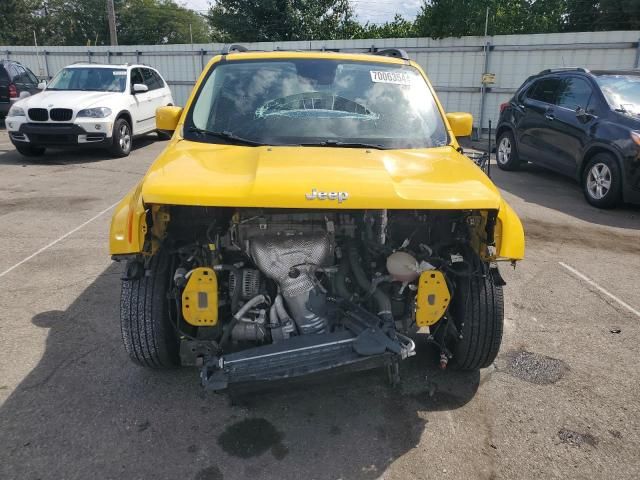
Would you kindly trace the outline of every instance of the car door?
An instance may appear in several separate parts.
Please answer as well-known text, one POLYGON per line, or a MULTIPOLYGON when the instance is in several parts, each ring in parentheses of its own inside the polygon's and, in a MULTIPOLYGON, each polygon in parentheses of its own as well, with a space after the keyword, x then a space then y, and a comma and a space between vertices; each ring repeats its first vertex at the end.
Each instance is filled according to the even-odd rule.
POLYGON ((28 86, 29 92, 33 95, 41 92, 38 87, 39 81, 35 74, 27 67, 23 67, 25 71, 26 79, 26 83, 28 86))
POLYGON ((162 99, 161 106, 173 105, 173 99, 172 94, 170 89, 165 81, 157 71, 151 70, 162 92, 162 99))
POLYGON ((525 94, 520 106, 523 111, 521 119, 516 129, 518 152, 522 159, 538 164, 549 165, 553 163, 554 154, 551 142, 550 119, 553 115, 555 98, 559 82, 558 77, 544 77, 534 82, 525 94))
POLYGON ((5 104, 1 110, 4 115, 8 111, 9 107, 7 106, 10 102, 9 86, 10 82, 10 77, 8 72, 5 68, 5 64, 0 63, 0 104, 5 104))
POLYGON ((22 65, 16 63, 12 65, 12 70, 14 74, 12 79, 17 89, 19 95, 25 92, 29 94, 37 93, 37 80, 34 85, 35 75, 34 77, 32 73, 33 79, 29 76, 26 70, 22 65))
POLYGON ((130 91, 133 99, 132 105, 132 115, 134 123, 132 127, 135 135, 147 132, 155 128, 155 109, 151 101, 151 91, 137 93, 133 91, 133 84, 140 84, 146 85, 141 68, 133 68, 131 71, 130 91))
POLYGON ((149 89, 149 100, 152 107, 150 128, 155 129, 155 113, 157 108, 166 105, 165 100, 164 82, 162 82, 158 75, 151 69, 143 67, 142 72, 145 82, 149 89))
POLYGON ((566 76, 561 79, 556 96, 555 107, 551 124, 550 142, 554 145, 557 155, 555 159, 556 169, 568 175, 574 175, 585 147, 589 139, 591 131, 597 121, 596 116, 588 112, 591 99, 594 91, 589 81, 578 76, 566 76))

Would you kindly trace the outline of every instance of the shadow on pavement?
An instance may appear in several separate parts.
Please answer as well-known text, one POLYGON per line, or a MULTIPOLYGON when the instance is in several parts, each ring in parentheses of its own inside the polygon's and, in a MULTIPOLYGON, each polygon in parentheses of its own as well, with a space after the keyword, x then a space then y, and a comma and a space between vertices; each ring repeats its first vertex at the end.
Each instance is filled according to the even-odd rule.
MULTIPOLYGON (((5 147, 5 151, 0 150, 0 165, 4 164, 9 165, 38 166, 81 164, 91 163, 113 159, 109 152, 103 149, 77 148, 60 149, 56 148, 47 149, 44 155, 40 157, 27 157, 23 156, 16 151, 13 146, 5 147)), ((133 139, 132 152, 145 147, 161 140, 154 134, 150 134, 133 139)))
POLYGON ((546 207, 588 222, 605 226, 637 230, 640 229, 640 207, 631 205, 619 205, 616 209, 608 210, 597 209, 588 204, 584 198, 580 185, 574 180, 543 168, 530 164, 523 165, 519 171, 513 172, 507 172, 500 170, 494 163, 491 170, 492 179, 498 187, 516 196, 529 203, 536 204, 546 207))
POLYGON ((256 391, 231 405, 228 396, 201 391, 196 370, 148 371, 133 365, 125 356, 118 325, 118 310, 120 265, 109 266, 65 311, 48 311, 33 316, 33 325, 49 330, 43 358, 0 407, 0 477, 6 479, 138 478, 143 479, 236 479, 249 477, 287 479, 313 478, 377 479, 390 463, 418 445, 421 436, 428 428, 429 411, 458 409, 472 399, 479 385, 479 373, 458 374, 433 370, 428 354, 414 357, 403 364, 403 384, 398 390, 388 387, 382 370, 330 378, 321 383, 304 382, 270 391, 256 391))

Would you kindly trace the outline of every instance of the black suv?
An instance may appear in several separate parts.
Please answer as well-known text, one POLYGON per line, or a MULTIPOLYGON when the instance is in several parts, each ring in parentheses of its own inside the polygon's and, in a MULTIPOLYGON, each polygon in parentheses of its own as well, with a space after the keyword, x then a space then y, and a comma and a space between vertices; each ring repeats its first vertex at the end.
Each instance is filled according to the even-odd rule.
POLYGON ((581 182, 586 200, 595 207, 610 208, 622 200, 640 204, 640 70, 624 71, 620 70, 590 71, 581 68, 545 70, 527 79, 509 102, 501 104, 497 135, 496 160, 502 170, 516 170, 522 163, 531 162, 575 178, 581 182))
POLYGON ((38 84, 38 80, 31 70, 17 62, 8 60, 0 60, 0 119, 4 118, 7 114, 13 101, 17 100, 22 92, 27 92, 31 94, 39 93, 38 84))

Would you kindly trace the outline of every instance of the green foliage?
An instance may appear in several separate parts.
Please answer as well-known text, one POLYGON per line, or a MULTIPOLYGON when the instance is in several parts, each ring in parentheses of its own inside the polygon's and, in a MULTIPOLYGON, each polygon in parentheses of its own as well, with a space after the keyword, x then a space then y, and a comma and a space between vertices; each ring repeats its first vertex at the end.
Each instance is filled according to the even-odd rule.
POLYGON ((640 28, 640 1, 636 0, 425 0, 415 22, 415 31, 418 36, 437 38, 484 34, 486 9, 489 8, 488 34, 492 35, 511 34, 550 33, 569 31, 627 30, 640 28))
MULTIPOLYGON (((110 44, 106 6, 106 0, 0 0, 0 44, 11 45, 23 44, 32 46, 34 30, 41 45, 106 45, 110 44)), ((210 41, 210 33, 205 17, 191 10, 180 6, 172 0, 116 0, 115 4, 119 45, 138 44, 190 43, 192 33, 194 43, 205 43, 210 41)))
POLYGON ((215 41, 230 42, 279 41, 346 38, 359 27, 353 19, 353 12, 348 0, 217 0, 210 10, 208 18, 215 41))
MULTIPOLYGON (((425 0, 415 21, 396 15, 394 19, 383 24, 361 23, 354 17, 351 0, 214 0, 208 15, 204 16, 179 5, 176 0, 115 0, 119 44, 154 44, 175 43, 240 42, 326 39, 427 37, 440 38, 452 36, 483 35, 486 11, 489 6, 489 22, 488 31, 489 35, 640 29, 640 0, 425 0)), ((32 45, 35 31, 40 45, 109 45, 106 0, 0 0, 0 45, 32 45)))
POLYGON ((120 44, 154 44, 175 43, 182 44, 191 43, 191 35, 194 43, 207 43, 210 39, 209 29, 205 18, 197 13, 180 6, 172 0, 120 0, 116 2, 118 39, 120 44))
POLYGON ((388 38, 405 38, 416 37, 417 35, 415 22, 408 20, 397 14, 392 21, 381 24, 373 24, 368 22, 363 25, 359 25, 354 29, 349 38, 365 39, 388 38))

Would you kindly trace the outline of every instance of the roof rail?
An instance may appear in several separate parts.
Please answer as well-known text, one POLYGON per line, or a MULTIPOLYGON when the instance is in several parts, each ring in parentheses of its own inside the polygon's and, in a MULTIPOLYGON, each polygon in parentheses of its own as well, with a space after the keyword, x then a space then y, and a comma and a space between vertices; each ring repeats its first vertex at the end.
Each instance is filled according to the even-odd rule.
POLYGON ((410 60, 410 59, 406 51, 402 49, 393 48, 378 50, 376 50, 373 46, 371 50, 374 55, 386 56, 395 58, 399 58, 405 60, 410 60))
POLYGON ((581 67, 564 67, 562 68, 554 68, 546 69, 540 72, 539 74, 545 74, 558 72, 571 71, 576 71, 584 73, 590 73, 589 70, 581 67))
POLYGON ((239 44, 230 44, 224 46, 221 52, 222 55, 226 55, 233 52, 246 52, 248 51, 247 47, 244 46, 239 44))

